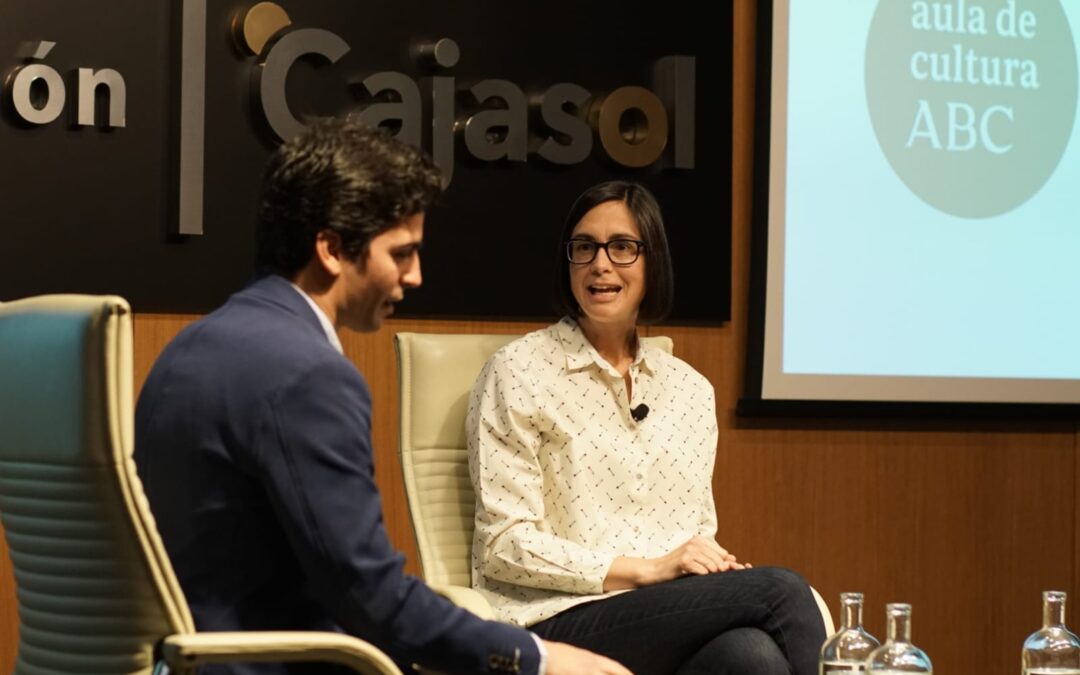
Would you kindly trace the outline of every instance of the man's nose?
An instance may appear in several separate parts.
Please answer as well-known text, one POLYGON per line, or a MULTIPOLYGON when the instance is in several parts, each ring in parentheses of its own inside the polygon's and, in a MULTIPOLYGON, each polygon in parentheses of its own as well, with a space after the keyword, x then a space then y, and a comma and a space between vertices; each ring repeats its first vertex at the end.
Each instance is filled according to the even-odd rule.
POLYGON ((416 253, 402 277, 402 285, 407 288, 415 288, 420 286, 422 282, 421 263, 419 253, 416 253))

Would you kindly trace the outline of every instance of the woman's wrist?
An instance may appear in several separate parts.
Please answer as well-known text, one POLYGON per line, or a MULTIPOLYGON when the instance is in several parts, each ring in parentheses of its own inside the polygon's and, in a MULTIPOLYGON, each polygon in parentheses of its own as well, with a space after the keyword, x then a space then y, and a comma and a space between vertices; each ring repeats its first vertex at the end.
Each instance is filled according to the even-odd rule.
POLYGON ((655 577, 655 561, 648 559, 620 556, 613 561, 603 583, 603 591, 625 590, 650 585, 655 577))

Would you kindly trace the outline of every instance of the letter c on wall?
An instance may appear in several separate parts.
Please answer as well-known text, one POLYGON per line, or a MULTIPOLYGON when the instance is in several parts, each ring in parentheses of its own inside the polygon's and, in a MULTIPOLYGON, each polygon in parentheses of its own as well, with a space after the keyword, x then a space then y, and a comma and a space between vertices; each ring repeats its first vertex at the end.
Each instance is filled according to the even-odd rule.
POLYGON ((267 53, 259 75, 260 102, 267 121, 274 133, 282 140, 287 140, 302 132, 305 127, 290 111, 286 97, 286 79, 293 64, 301 57, 310 54, 317 54, 325 57, 333 64, 349 51, 349 45, 341 38, 328 30, 308 28, 288 32, 275 42, 267 53))

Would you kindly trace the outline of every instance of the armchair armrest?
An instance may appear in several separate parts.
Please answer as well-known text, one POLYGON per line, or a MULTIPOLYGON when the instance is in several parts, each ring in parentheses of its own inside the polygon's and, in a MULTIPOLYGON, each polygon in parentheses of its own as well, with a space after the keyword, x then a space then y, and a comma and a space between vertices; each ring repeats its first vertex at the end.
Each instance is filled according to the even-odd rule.
POLYGON ((811 585, 811 590, 821 613, 827 636, 832 636, 835 632, 835 627, 830 609, 818 591, 811 585))
POLYGON ((171 635, 164 640, 162 648, 164 659, 172 671, 192 672, 195 667, 205 664, 231 662, 331 662, 343 665, 363 675, 402 675, 395 663, 384 653, 369 643, 354 637, 330 632, 275 632, 211 632, 171 635))
POLYGON ((468 587, 445 584, 429 584, 431 589, 454 604, 473 613, 483 619, 494 620, 494 614, 489 603, 485 597, 477 591, 468 587))

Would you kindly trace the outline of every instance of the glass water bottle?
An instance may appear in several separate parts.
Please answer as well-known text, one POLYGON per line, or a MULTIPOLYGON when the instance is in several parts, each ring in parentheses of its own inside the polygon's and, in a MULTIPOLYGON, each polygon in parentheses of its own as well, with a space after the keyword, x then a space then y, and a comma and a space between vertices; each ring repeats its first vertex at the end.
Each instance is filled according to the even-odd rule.
POLYGON ((864 629, 862 623, 863 593, 841 593, 841 628, 824 643, 819 657, 819 675, 843 672, 861 672, 865 670, 865 662, 870 653, 880 645, 879 641, 864 629))
POLYGON ((1066 593, 1059 591, 1048 591, 1043 593, 1043 624, 1041 629, 1028 637, 1024 644, 1022 654, 1022 671, 1024 675, 1080 675, 1080 639, 1073 633, 1067 629, 1064 622, 1066 593))
POLYGON ((879 675, 886 675, 896 673, 932 673, 932 664, 926 653, 911 643, 911 605, 902 603, 887 604, 887 631, 886 642, 871 653, 866 662, 866 670, 879 675))

